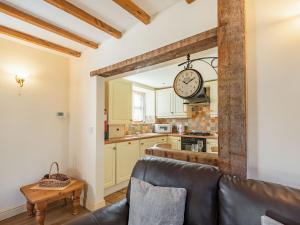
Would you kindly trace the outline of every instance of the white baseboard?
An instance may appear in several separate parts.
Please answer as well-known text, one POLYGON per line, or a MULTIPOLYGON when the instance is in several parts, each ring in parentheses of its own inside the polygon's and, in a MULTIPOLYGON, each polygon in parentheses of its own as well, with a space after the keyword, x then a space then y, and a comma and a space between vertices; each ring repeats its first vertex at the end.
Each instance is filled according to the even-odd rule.
POLYGON ((111 187, 105 189, 104 191, 104 195, 105 197, 111 194, 121 190, 122 189, 127 187, 129 183, 129 181, 125 181, 123 182, 118 184, 111 187))
POLYGON ((85 206, 85 208, 89 210, 90 211, 94 211, 98 209, 102 208, 106 206, 105 200, 103 198, 102 200, 94 204, 89 203, 87 202, 85 206))
POLYGON ((27 208, 26 210, 26 205, 21 205, 14 208, 6 209, 0 211, 0 221, 7 219, 11 217, 15 216, 24 212, 26 212, 27 208))

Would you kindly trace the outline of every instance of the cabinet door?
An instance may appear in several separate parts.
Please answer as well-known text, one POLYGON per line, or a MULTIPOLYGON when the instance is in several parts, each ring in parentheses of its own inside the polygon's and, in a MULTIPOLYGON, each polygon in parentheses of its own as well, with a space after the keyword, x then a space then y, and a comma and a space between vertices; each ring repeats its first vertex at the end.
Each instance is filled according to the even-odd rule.
POLYGON ((125 142, 119 143, 117 144, 116 159, 116 183, 121 183, 121 182, 129 180, 133 169, 135 165, 139 158, 139 141, 127 141, 129 142, 125 142))
POLYGON ((156 117, 159 118, 169 118, 173 116, 172 111, 172 90, 170 87, 169 89, 165 89, 159 90, 156 91, 156 117))
POLYGON ((184 103, 184 99, 180 98, 173 90, 173 107, 174 117, 187 117, 187 114, 186 105, 182 104, 184 103))
POLYGON ((112 186, 115 185, 116 180, 115 179, 115 170, 116 166, 115 162, 116 158, 116 145, 114 144, 108 144, 104 146, 104 187, 107 188, 112 186))
POLYGON ((147 143, 141 142, 140 147, 140 158, 142 158, 146 156, 145 151, 147 148, 153 147, 156 143, 157 142, 145 142, 147 143))
POLYGON ((181 137, 169 136, 168 139, 168 143, 171 144, 171 149, 174 150, 181 150, 181 137))
POLYGON ((108 119, 110 124, 121 124, 128 123, 131 121, 132 117, 132 85, 130 82, 123 80, 116 80, 114 81, 110 81, 109 84, 109 117, 108 119))
POLYGON ((217 147, 218 147, 218 140, 216 139, 207 139, 207 152, 209 153, 214 153, 218 154, 218 152, 213 152, 212 149, 212 148, 217 147))
POLYGON ((209 87, 210 85, 210 112, 211 116, 215 117, 218 116, 218 82, 216 81, 211 81, 209 87))
POLYGON ((161 136, 163 137, 154 138, 144 139, 140 140, 140 158, 145 157, 146 153, 145 155, 145 150, 148 148, 152 147, 157 144, 164 143, 168 142, 167 141, 167 136, 161 136))

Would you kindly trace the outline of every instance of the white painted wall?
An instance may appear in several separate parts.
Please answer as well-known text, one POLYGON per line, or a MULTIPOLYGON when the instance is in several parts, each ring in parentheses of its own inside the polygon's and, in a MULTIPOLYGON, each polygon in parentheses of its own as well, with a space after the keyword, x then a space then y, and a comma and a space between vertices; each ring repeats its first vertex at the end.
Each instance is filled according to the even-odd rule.
POLYGON ((85 51, 80 59, 72 59, 71 63, 70 100, 70 152, 69 156, 70 160, 70 166, 74 174, 79 176, 86 180, 89 185, 88 198, 88 208, 94 209, 102 205, 103 201, 103 125, 103 106, 104 102, 103 81, 99 78, 89 78, 90 71, 100 68, 163 46, 182 39, 207 30, 217 26, 217 0, 207 0, 205 1, 197 1, 192 4, 188 4, 184 1, 180 2, 154 17, 152 23, 146 26, 140 23, 133 28, 127 31, 120 40, 112 39, 105 41, 98 50, 89 50, 85 51), (101 92, 96 95, 97 91, 101 92))
POLYGON ((248 79, 248 177, 255 178, 288 185, 300 188, 300 141, 299 137, 300 123, 300 106, 298 102, 300 98, 300 90, 299 86, 300 80, 299 68, 300 36, 300 0, 247 0, 247 39, 248 43, 247 47, 248 79))
POLYGON ((68 112, 69 63, 67 58, 49 53, 19 44, 8 40, 0 39, 0 153, 0 220, 6 215, 6 211, 24 204, 26 199, 20 193, 19 188, 23 185, 38 181, 44 174, 48 172, 51 162, 58 161, 61 166, 62 171, 66 171, 68 156, 68 119, 60 120, 56 117, 56 112, 68 112), (22 89, 18 88, 14 76, 18 73, 25 73, 29 75, 22 89))

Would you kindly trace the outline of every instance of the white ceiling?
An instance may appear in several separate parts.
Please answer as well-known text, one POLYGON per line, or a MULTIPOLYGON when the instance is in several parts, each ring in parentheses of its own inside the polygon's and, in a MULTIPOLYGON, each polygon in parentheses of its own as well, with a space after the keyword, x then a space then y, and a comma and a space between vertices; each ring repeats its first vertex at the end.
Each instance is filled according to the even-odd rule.
MULTIPOLYGON (((183 66, 179 67, 178 68, 178 64, 185 61, 187 57, 184 57, 179 59, 173 60, 170 66, 170 62, 162 64, 157 68, 152 70, 125 77, 125 79, 148 86, 154 88, 161 88, 168 87, 172 86, 176 75, 183 69, 183 66)), ((193 68, 197 70, 202 74, 204 81, 213 80, 217 79, 217 75, 213 69, 208 65, 202 62, 193 62, 193 68)), ((191 59, 203 57, 213 57, 217 56, 217 48, 213 48, 202 52, 191 55, 191 59)))
MULTIPOLYGON (((93 41, 100 43, 108 39, 113 37, 84 22, 69 14, 49 4, 42 0, 0 0, 2 2, 24 11, 39 18, 47 21, 67 30, 93 41)), ((136 24, 141 22, 134 17, 111 0, 70 0, 70 2, 107 23, 124 33, 136 24)), ((87 47, 78 43, 37 27, 30 24, 14 18, 0 12, 0 24, 32 35, 73 49, 79 51, 84 51, 87 47)), ((182 0, 134 0, 135 3, 153 17, 160 12, 182 0)))

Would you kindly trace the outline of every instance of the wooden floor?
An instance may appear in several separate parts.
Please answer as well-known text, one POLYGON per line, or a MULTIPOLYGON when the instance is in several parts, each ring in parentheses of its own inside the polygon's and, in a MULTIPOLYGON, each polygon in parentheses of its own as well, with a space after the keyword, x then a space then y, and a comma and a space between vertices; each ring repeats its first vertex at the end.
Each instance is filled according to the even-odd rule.
MULTIPOLYGON (((82 207, 81 206, 79 215, 75 216, 72 215, 72 206, 71 202, 68 202, 67 205, 63 204, 59 204, 49 208, 46 213, 46 218, 45 225, 60 225, 75 218, 83 215, 89 213, 89 211, 82 207)), ((27 216, 27 213, 23 213, 18 215, 2 221, 0 221, 0 225, 36 225, 35 218, 36 217, 31 217, 27 216)))
MULTIPOLYGON (((60 225, 66 222, 86 214, 90 212, 86 209, 82 207, 80 209, 80 214, 76 216, 73 216, 71 212, 72 212, 72 206, 71 202, 68 202, 67 206, 63 203, 59 203, 49 208, 46 213, 46 218, 45 225, 60 225)), ((26 212, 2 221, 0 221, 0 225, 36 225, 35 218, 33 217, 28 217, 26 212)), ((109 205, 121 200, 125 198, 126 197, 127 189, 123 189, 106 197, 105 198, 106 204, 109 205)))
POLYGON ((105 197, 105 201, 107 205, 109 205, 119 201, 126 198, 127 188, 125 188, 121 190, 105 197))

